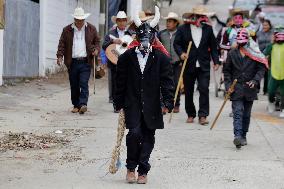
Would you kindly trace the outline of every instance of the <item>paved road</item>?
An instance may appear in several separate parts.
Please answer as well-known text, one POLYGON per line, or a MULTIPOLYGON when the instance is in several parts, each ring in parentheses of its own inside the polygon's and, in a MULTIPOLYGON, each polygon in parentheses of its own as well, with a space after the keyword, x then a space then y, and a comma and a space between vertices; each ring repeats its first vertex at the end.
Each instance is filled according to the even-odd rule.
MULTIPOLYGON (((83 116, 71 114, 68 110, 70 103, 69 88, 66 77, 59 75, 47 80, 35 81, 19 84, 13 87, 0 88, 0 138, 10 131, 14 133, 31 132, 39 136, 52 133, 59 130, 64 132, 57 136, 67 138, 70 142, 66 145, 57 145, 42 149, 23 150, 0 152, 0 189, 87 189, 92 188, 101 189, 125 189, 129 188, 170 189, 206 188, 226 189, 231 188, 268 189, 284 189, 284 120, 277 119, 277 113, 269 115, 265 112, 266 102, 266 96, 260 96, 260 100, 255 102, 251 127, 248 137, 248 145, 240 150, 236 150, 233 144, 232 120, 228 115, 230 111, 230 103, 228 103, 214 130, 210 131, 208 127, 201 126, 197 124, 185 124, 186 115, 184 110, 174 116, 171 125, 167 124, 168 115, 165 116, 165 129, 157 132, 155 148, 151 158, 151 163, 153 168, 149 174, 149 183, 145 186, 129 185, 124 182, 126 168, 122 168, 116 175, 106 175, 108 168, 109 160, 115 141, 118 115, 112 112, 112 105, 107 102, 107 83, 105 79, 98 81, 96 95, 91 94, 89 104, 89 111, 83 116)), ((214 98, 214 87, 210 87, 210 106, 211 114, 209 118, 211 123, 222 102, 222 98, 214 98)), ((209 4, 211 10, 224 14, 231 1, 211 0, 209 4)), ((175 0, 173 5, 178 12, 190 10, 197 1, 188 1, 187 5, 181 0, 175 0)), ((125 160, 125 141, 123 141, 122 159, 125 160)), ((195 100, 197 103, 199 97, 195 96, 195 100)), ((164 13, 170 9, 164 9, 164 13)), ((182 96, 182 107, 184 101, 182 96)))
MULTIPOLYGON (((68 135, 71 142, 67 145, 46 149, 21 151, 9 151, 0 153, 0 189, 30 188, 28 189, 70 188, 86 189, 91 188, 170 188, 176 188, 180 189, 187 188, 268 188, 279 189, 284 188, 284 153, 283 149, 284 141, 284 121, 277 118, 277 115, 269 115, 265 113, 266 97, 261 96, 254 106, 251 130, 248 136, 249 145, 241 150, 236 150, 232 142, 232 120, 228 116, 230 109, 230 104, 227 105, 215 129, 210 132, 208 127, 200 126, 196 123, 191 125, 185 123, 186 115, 183 109, 180 114, 175 114, 171 125, 167 124, 168 115, 165 116, 166 128, 157 132, 156 137, 156 146, 151 158, 151 163, 153 168, 149 174, 149 182, 147 186, 129 185, 124 182, 125 168, 121 169, 116 175, 106 175, 111 151, 115 142, 117 122, 117 114, 112 113, 112 106, 107 101, 107 89, 105 80, 99 80, 97 86, 97 95, 90 95, 89 110, 84 116, 71 114, 67 111, 70 106, 68 84, 65 79, 58 78, 44 81, 35 81, 11 87, 0 89, 0 121, 1 137, 9 131, 16 132, 31 132, 40 135, 60 130, 64 131, 62 136, 68 135)), ((211 122, 223 99, 213 97, 213 87, 210 91, 211 105, 211 122)), ((125 160, 125 141, 123 141, 122 159, 125 160)))

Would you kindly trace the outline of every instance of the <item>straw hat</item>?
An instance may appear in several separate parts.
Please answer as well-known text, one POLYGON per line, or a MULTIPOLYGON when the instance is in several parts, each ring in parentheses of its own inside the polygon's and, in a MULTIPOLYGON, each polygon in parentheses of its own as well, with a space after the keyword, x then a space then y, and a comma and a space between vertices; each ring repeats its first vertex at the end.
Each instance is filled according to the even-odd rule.
POLYGON ((90 16, 90 13, 85 13, 83 8, 79 7, 78 7, 74 10, 74 14, 71 15, 76 19, 81 20, 83 20, 90 16))
POLYGON ((184 12, 183 17, 187 18, 191 16, 192 15, 202 15, 207 16, 209 17, 214 15, 216 13, 212 12, 209 12, 206 7, 205 7, 201 5, 194 7, 191 12, 185 13, 184 12))
POLYGON ((127 21, 128 23, 130 19, 129 18, 124 11, 119 11, 116 16, 112 16, 111 19, 113 23, 116 23, 116 20, 119 19, 127 19, 127 21))
POLYGON ((242 14, 244 17, 249 18, 249 10, 244 10, 240 8, 233 8, 235 9, 231 9, 229 12, 230 16, 235 16, 237 14, 242 14))
POLYGON ((147 16, 145 12, 146 11, 140 11, 139 13, 139 17, 142 22, 149 20, 154 18, 154 15, 147 16))
POLYGON ((163 19, 167 19, 165 20, 171 19, 175 20, 180 23, 180 20, 178 14, 177 14, 173 12, 169 12, 167 16, 168 17, 163 17, 163 19))

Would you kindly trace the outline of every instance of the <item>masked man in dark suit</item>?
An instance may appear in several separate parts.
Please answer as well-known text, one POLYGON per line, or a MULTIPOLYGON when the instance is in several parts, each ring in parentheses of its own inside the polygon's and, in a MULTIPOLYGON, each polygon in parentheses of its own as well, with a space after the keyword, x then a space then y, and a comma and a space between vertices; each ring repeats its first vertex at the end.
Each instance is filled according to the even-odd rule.
POLYGON ((184 14, 185 24, 179 27, 177 31, 174 43, 174 47, 177 53, 183 61, 187 58, 186 52, 188 47, 189 42, 192 41, 192 45, 191 50, 189 54, 188 60, 183 77, 185 93, 185 106, 186 112, 188 116, 187 123, 193 123, 196 116, 196 111, 193 99, 195 82, 198 81, 198 90, 200 94, 199 101, 199 110, 198 112, 199 122, 202 126, 208 124, 207 117, 209 114, 209 92, 210 70, 210 62, 212 57, 214 64, 214 70, 217 70, 219 66, 219 61, 217 49, 217 43, 211 26, 207 24, 208 20, 207 15, 211 14, 202 6, 198 6, 200 7, 193 8, 193 12, 184 14))
POLYGON ((149 159, 155 143, 155 130, 164 128, 163 118, 161 109, 160 94, 162 94, 165 107, 171 112, 173 108, 174 86, 172 68, 165 50, 161 43, 156 41, 155 36, 157 31, 154 28, 158 23, 160 15, 158 7, 156 7, 155 16, 151 23, 141 21, 137 14, 134 21, 137 28, 136 31, 137 41, 134 41, 126 52, 119 57, 117 67, 117 75, 116 80, 117 88, 114 102, 116 110, 124 109, 126 127, 129 131, 126 137, 127 153, 127 174, 126 178, 129 183, 136 182, 135 170, 138 165, 138 175, 137 184, 145 184, 147 181, 147 174, 150 169, 149 159))

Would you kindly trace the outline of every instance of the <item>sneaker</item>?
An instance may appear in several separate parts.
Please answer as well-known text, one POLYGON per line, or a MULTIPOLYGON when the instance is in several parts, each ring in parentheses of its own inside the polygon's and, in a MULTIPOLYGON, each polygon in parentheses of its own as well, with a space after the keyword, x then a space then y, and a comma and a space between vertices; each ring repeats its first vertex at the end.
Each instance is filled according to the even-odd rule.
POLYGON ((236 136, 233 142, 237 149, 240 149, 241 147, 241 138, 237 137, 236 136))
POLYGON ((147 182, 147 175, 145 174, 141 175, 139 175, 137 180, 137 184, 146 184, 147 182))
POLYGON ((246 137, 242 137, 241 140, 241 146, 243 146, 247 145, 247 141, 246 137))
POLYGON ((81 107, 79 111, 79 114, 83 114, 87 111, 87 107, 88 106, 85 105, 81 106, 81 107))
POLYGON ((280 118, 284 118, 284 109, 280 112, 279 116, 280 118))
POLYGON ((275 107, 274 103, 270 103, 270 101, 267 108, 269 113, 271 114, 275 111, 275 107))
POLYGON ((136 180, 135 171, 133 170, 128 170, 130 169, 127 170, 126 181, 131 184, 136 182, 136 180))

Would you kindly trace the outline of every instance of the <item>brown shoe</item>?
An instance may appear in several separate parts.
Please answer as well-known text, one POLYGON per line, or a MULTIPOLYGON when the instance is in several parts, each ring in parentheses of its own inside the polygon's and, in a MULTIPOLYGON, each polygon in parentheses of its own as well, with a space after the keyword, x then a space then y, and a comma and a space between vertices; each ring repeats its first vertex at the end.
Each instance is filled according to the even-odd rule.
POLYGON ((194 117, 188 117, 188 118, 186 122, 187 123, 193 123, 194 121, 194 117))
POLYGON ((137 180, 137 184, 146 184, 147 182, 147 175, 139 175, 137 180))
POLYGON ((179 107, 174 107, 173 112, 174 113, 179 113, 180 111, 179 107))
POLYGON ((127 171, 126 180, 127 182, 131 184, 136 182, 136 180, 135 171, 133 171, 128 169, 127 171))
POLYGON ((162 110, 162 114, 165 115, 168 111, 166 107, 163 107, 162 110))
POLYGON ((200 117, 199 120, 199 124, 201 125, 205 125, 209 124, 209 121, 206 120, 206 117, 200 117))
POLYGON ((73 113, 78 113, 79 112, 79 108, 75 107, 70 111, 73 113))
POLYGON ((79 111, 79 114, 83 114, 87 111, 87 107, 88 106, 85 105, 81 106, 81 107, 79 111))

